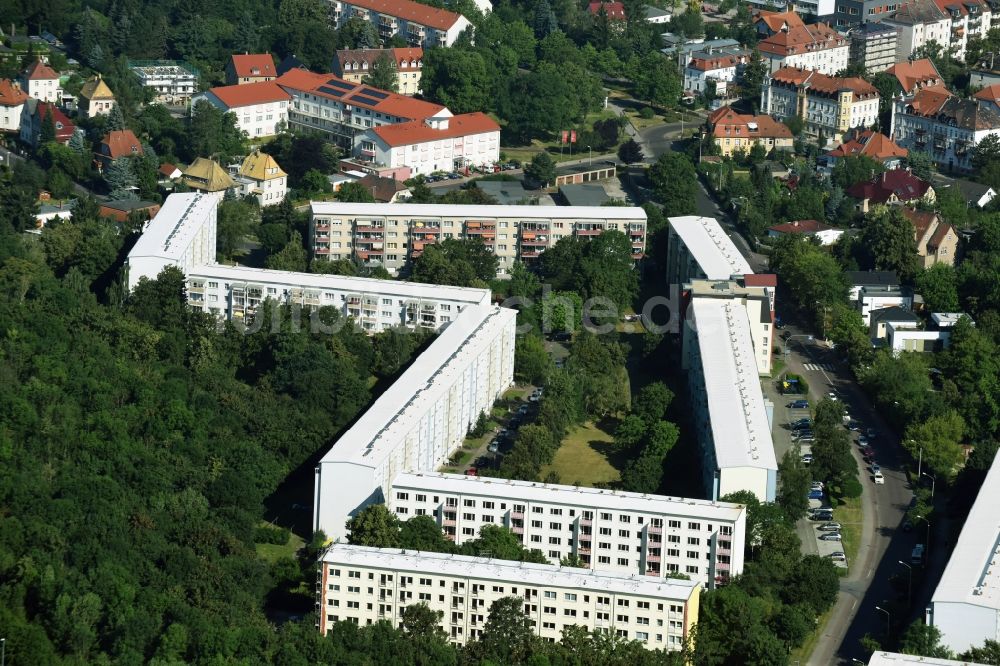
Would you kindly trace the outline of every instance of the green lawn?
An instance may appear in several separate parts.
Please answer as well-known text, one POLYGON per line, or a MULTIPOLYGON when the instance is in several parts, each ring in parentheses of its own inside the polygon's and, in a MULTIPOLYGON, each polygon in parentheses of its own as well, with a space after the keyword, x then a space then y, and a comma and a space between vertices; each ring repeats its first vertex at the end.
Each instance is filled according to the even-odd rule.
POLYGON ((806 637, 801 646, 791 651, 787 664, 799 664, 807 661, 811 654, 819 638, 822 633, 829 618, 830 610, 817 618, 816 628, 806 637))
MULTIPOLYGON (((572 145, 572 155, 570 151, 570 144, 565 144, 560 155, 560 144, 557 136, 555 140, 544 142, 537 140, 533 140, 530 145, 508 146, 502 145, 500 150, 505 156, 507 160, 516 159, 522 162, 529 162, 538 154, 548 148, 551 158, 556 162, 585 158, 589 153, 585 145, 577 144, 572 145)), ((588 114, 586 118, 576 129, 589 128, 598 120, 616 117, 612 111, 599 110, 588 114)), ((618 147, 610 148, 608 152, 613 153, 618 147)))
POLYGON ((620 473, 616 465, 623 461, 611 450, 613 436, 593 423, 589 422, 583 426, 574 428, 563 441, 555 456, 553 463, 542 468, 539 477, 544 478, 548 473, 554 471, 559 475, 561 484, 578 484, 590 487, 599 482, 607 483, 620 481, 620 473))
MULTIPOLYGON (((256 550, 259 557, 267 562, 272 563, 282 558, 294 558, 295 554, 304 544, 304 540, 292 532, 287 543, 283 545, 267 544, 255 544, 256 550)), ((269 525, 266 522, 261 525, 269 525)))
POLYGON ((860 497, 851 499, 845 499, 843 504, 834 508, 834 521, 841 523, 842 527, 841 532, 842 536, 843 550, 847 557, 849 567, 854 563, 858 553, 863 525, 863 519, 860 497))

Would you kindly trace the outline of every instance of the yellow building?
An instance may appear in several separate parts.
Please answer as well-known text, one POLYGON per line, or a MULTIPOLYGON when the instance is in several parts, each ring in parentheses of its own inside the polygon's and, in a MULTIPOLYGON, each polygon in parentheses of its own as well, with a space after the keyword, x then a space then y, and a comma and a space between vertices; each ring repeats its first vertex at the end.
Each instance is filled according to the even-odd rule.
POLYGON ((79 110, 82 116, 86 118, 109 114, 116 103, 114 95, 101 76, 97 75, 84 83, 80 92, 79 110))
POLYGON ((776 149, 792 151, 794 144, 793 134, 787 126, 765 115, 755 116, 739 114, 726 105, 709 115, 708 123, 715 145, 719 147, 720 155, 729 156, 736 152, 749 152, 754 145, 760 144, 769 152, 776 149))
POLYGON ((209 194, 214 194, 220 199, 224 196, 226 191, 237 187, 237 182, 214 160, 199 157, 186 168, 182 170, 181 182, 193 190, 209 194))
POLYGON ((237 179, 243 196, 252 195, 257 198, 261 207, 279 204, 283 201, 287 193, 287 175, 272 156, 257 150, 247 157, 242 163, 237 179))

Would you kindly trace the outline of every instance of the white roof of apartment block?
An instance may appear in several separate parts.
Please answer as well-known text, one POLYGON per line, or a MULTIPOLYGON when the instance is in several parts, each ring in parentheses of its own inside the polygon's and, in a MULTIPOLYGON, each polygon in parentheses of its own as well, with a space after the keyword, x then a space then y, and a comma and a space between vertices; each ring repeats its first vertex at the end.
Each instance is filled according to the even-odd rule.
POLYGON ((432 204, 311 202, 312 215, 375 217, 401 217, 424 218, 447 217, 477 219, 517 218, 527 220, 536 219, 607 220, 646 221, 647 215, 641 207, 575 206, 554 206, 546 207, 523 205, 470 205, 432 204))
POLYGON ((717 464, 720 468, 749 467, 768 469, 777 469, 772 439, 757 371, 753 345, 746 308, 730 300, 694 298, 691 303, 697 328, 698 341, 717 464))
POLYGON ((604 509, 717 520, 736 521, 746 510, 744 505, 732 503, 593 488, 505 479, 430 472, 399 474, 393 482, 393 489, 411 488, 429 492, 475 494, 500 500, 535 502, 570 505, 581 507, 598 507, 604 509))
POLYGON ((730 238, 714 218, 697 216, 668 217, 668 222, 683 242, 708 279, 729 279, 733 274, 752 274, 753 270, 730 238))
POLYGON ((540 564, 422 551, 410 551, 395 549, 384 549, 335 543, 324 553, 322 561, 331 565, 368 567, 389 570, 471 578, 528 585, 589 590, 677 600, 686 600, 696 593, 701 584, 696 581, 672 579, 544 564, 540 564))
POLYGON ((489 304, 491 290, 367 278, 274 270, 213 264, 196 266, 190 270, 188 278, 216 279, 231 282, 243 282, 267 285, 296 286, 309 289, 332 290, 381 295, 420 300, 447 301, 474 304, 489 304))
POLYGON ((961 660, 957 660, 927 657, 895 653, 881 652, 875 652, 870 659, 867 666, 985 666, 987 665, 961 660))
POLYGON ((158 214, 149 224, 129 253, 129 258, 142 257, 155 257, 173 261, 180 261, 185 250, 192 240, 203 227, 205 219, 213 213, 218 203, 218 198, 198 193, 178 193, 168 196, 158 214))
POLYGON ((453 321, 444 328, 439 336, 375 402, 320 460, 324 463, 347 462, 374 469, 384 461, 398 443, 414 428, 430 406, 451 386, 451 380, 462 370, 463 360, 482 351, 483 342, 491 339, 517 315, 515 310, 489 305, 470 305, 453 321))
POLYGON ((932 598, 932 603, 960 603, 1000 610, 1000 509, 1000 456, 996 456, 966 520, 950 558, 932 598))

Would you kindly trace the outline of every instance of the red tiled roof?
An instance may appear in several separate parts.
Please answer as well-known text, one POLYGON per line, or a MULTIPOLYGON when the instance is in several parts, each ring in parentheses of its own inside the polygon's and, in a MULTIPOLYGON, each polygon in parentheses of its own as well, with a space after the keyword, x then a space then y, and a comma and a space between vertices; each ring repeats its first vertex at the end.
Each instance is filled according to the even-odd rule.
POLYGON ((808 51, 824 50, 847 45, 846 38, 824 22, 805 26, 793 11, 779 15, 769 15, 761 19, 775 32, 758 43, 758 50, 763 53, 785 56, 804 53, 808 51), (777 30, 772 27, 772 23, 780 25, 777 30), (785 24, 784 30, 780 24, 785 24))
POLYGON ((159 173, 166 177, 172 177, 175 172, 180 174, 180 170, 174 165, 170 163, 165 163, 160 165, 158 169, 159 173))
POLYGON ((859 77, 838 77, 830 76, 814 70, 808 70, 791 67, 782 67, 771 74, 771 80, 790 85, 799 86, 806 84, 811 91, 831 95, 836 94, 843 90, 850 90, 853 94, 855 100, 875 97, 879 96, 878 90, 870 83, 859 77))
POLYGON ((17 85, 8 79, 0 79, 0 106, 12 107, 22 105, 28 99, 28 95, 17 85))
POLYGON ((405 20, 409 23, 413 23, 443 31, 449 30, 460 18, 459 14, 449 11, 432 7, 409 0, 342 0, 342 4, 346 7, 357 7, 365 9, 381 14, 405 20))
POLYGON ((918 115, 929 116, 936 115, 950 98, 952 93, 944 88, 933 87, 919 89, 907 106, 912 108, 912 112, 918 115))
POLYGON ((471 135, 500 130, 500 126, 487 115, 479 112, 454 116, 448 119, 448 129, 434 129, 421 120, 416 120, 404 123, 380 126, 373 129, 374 133, 387 144, 392 147, 410 145, 448 138, 452 138, 471 135))
POLYGON ((276 77, 275 66, 271 54, 234 54, 232 57, 232 63, 235 73, 238 78, 266 77, 276 77))
POLYGON ((36 59, 28 68, 25 73, 26 80, 44 80, 59 79, 59 74, 39 59, 36 59))
POLYGON ((290 95, 273 81, 266 81, 240 85, 234 85, 211 88, 208 92, 212 94, 229 108, 235 108, 278 101, 287 101, 291 99, 290 95))
POLYGON ((758 22, 762 22, 766 24, 769 30, 774 33, 781 31, 787 24, 788 28, 799 27, 803 27, 804 23, 795 11, 781 12, 762 10, 758 16, 758 22))
POLYGON ((911 201, 922 198, 930 187, 929 183, 920 179, 904 168, 885 172, 872 181, 856 183, 847 189, 847 194, 857 199, 869 200, 875 203, 887 203, 894 193, 900 201, 911 201))
POLYGON ((939 86, 943 86, 943 81, 933 62, 927 58, 915 60, 899 62, 890 67, 887 71, 891 75, 895 76, 906 94, 911 94, 915 89, 939 86))
POLYGON ((744 283, 746 286, 771 287, 777 287, 777 278, 776 274, 761 274, 744 274, 744 283))
POLYGON ((127 129, 109 132, 102 140, 102 154, 112 159, 134 155, 143 155, 143 150, 141 144, 137 138, 131 130, 127 129))
POLYGON ((598 16, 602 5, 609 19, 618 20, 625 19, 626 17, 623 3, 619 1, 611 2, 590 2, 588 6, 589 13, 593 16, 598 16))
POLYGON ((735 67, 737 63, 736 57, 727 55, 713 58, 701 58, 695 57, 690 60, 687 67, 701 71, 709 71, 726 68, 735 67))
POLYGON ((937 214, 931 211, 921 211, 908 207, 903 207, 901 213, 910 221, 914 228, 916 240, 918 244, 938 218, 937 214))
POLYGON ((1000 101, 1000 84, 993 84, 988 86, 977 92, 974 96, 977 99, 996 103, 1000 101))
POLYGON ((791 130, 783 124, 766 115, 754 116, 739 114, 729 107, 723 107, 727 113, 719 114, 714 114, 710 118, 713 125, 713 136, 720 138, 792 138, 791 130), (755 129, 750 128, 755 125, 755 129))
MULTIPOLYGON (((440 105, 385 91, 377 91, 378 96, 365 95, 364 91, 376 90, 363 84, 349 82, 330 74, 318 74, 301 69, 291 69, 273 82, 280 85, 283 89, 305 92, 328 99, 344 103, 353 107, 372 110, 400 118, 411 120, 422 120, 436 115, 446 108, 440 105)), ((244 88, 250 86, 238 86, 244 88)))
POLYGON ((879 161, 885 161, 896 157, 905 158, 908 154, 908 150, 897 145, 888 137, 880 133, 869 130, 862 130, 848 136, 846 140, 838 147, 830 151, 825 155, 834 158, 863 155, 879 161))
POLYGON ((44 121, 47 114, 51 111, 52 117, 56 127, 56 141, 62 143, 67 142, 73 135, 76 129, 75 124, 56 106, 50 103, 38 101, 34 110, 34 115, 37 116, 39 124, 44 121))
POLYGON ((834 227, 824 224, 816 220, 797 220, 788 223, 771 226, 767 229, 780 233, 796 233, 813 234, 819 232, 833 229, 834 227))

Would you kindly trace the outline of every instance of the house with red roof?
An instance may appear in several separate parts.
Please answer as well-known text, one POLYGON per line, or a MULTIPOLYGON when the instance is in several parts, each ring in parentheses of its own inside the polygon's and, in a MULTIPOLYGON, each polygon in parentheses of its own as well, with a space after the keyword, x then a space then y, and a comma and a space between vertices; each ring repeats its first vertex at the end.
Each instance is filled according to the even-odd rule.
POLYGON ((239 85, 271 81, 277 77, 276 66, 270 53, 265 54, 233 54, 226 66, 226 82, 230 85, 239 85))
POLYGON ((897 62, 886 71, 895 77, 906 95, 911 95, 920 89, 929 88, 939 88, 946 89, 944 82, 934 63, 928 58, 897 62))
POLYGON ((728 84, 736 80, 737 66, 741 64, 741 58, 733 54, 697 52, 692 54, 684 70, 684 92, 695 95, 699 95, 708 92, 710 81, 714 85, 716 98, 725 98, 728 84))
POLYGON ((754 145, 763 145, 768 152, 775 150, 793 150, 794 140, 791 130, 785 125, 766 115, 751 116, 737 113, 730 107, 726 106, 715 111, 708 117, 708 126, 715 144, 723 156, 729 156, 736 152, 749 152, 754 145))
POLYGON ((881 163, 889 170, 899 168, 903 159, 908 156, 909 151, 897 145, 888 137, 881 133, 870 130, 855 129, 845 135, 843 143, 825 154, 827 167, 833 168, 838 160, 847 157, 855 157, 864 156, 881 163))
POLYGON ((381 166, 410 168, 412 175, 428 175, 438 171, 454 171, 473 166, 491 166, 499 161, 499 144, 500 126, 484 113, 478 112, 454 116, 450 114, 401 123, 380 125, 364 131, 356 139, 355 154, 358 158, 381 166))
POLYGON ((958 249, 958 234, 953 226, 943 221, 938 214, 932 211, 924 211, 905 206, 902 210, 904 216, 910 221, 914 228, 914 236, 917 247, 917 253, 921 260, 922 267, 926 269, 938 263, 949 265, 954 265, 955 260, 958 249))
POLYGON ((825 23, 805 24, 795 11, 777 12, 761 10, 755 25, 759 34, 763 37, 758 43, 757 48, 772 72, 787 67, 813 70, 832 76, 847 68, 849 62, 850 40, 825 23))
POLYGON ((588 12, 592 17, 596 17, 600 14, 602 7, 610 21, 622 21, 626 20, 625 8, 622 2, 618 1, 609 2, 604 0, 588 3, 588 12))
POLYGON ((974 94, 973 96, 981 106, 996 113, 1000 113, 1000 84, 991 84, 974 94))
POLYGON ((842 136, 852 128, 869 127, 878 120, 880 94, 872 84, 859 77, 843 77, 831 76, 818 71, 786 66, 774 72, 766 79, 762 90, 761 111, 777 118, 785 119, 797 116, 802 120, 805 130, 812 135, 822 134, 829 140, 840 141, 842 136))
POLYGON ((33 98, 27 100, 23 107, 20 130, 20 137, 22 141, 33 147, 38 147, 40 140, 42 127, 47 117, 51 116, 55 129, 55 140, 59 143, 66 145, 77 129, 74 123, 54 104, 39 101, 33 98))
POLYGON ((19 133, 24 105, 29 98, 19 84, 8 79, 0 79, 0 131, 7 133, 19 133))
POLYGON ((768 238, 779 238, 789 235, 801 235, 816 238, 820 244, 825 246, 833 244, 844 234, 844 230, 835 228, 815 220, 797 220, 786 223, 775 225, 768 228, 768 238))
POLYGON ((236 116, 236 126, 250 137, 274 136, 288 126, 289 112, 292 96, 274 81, 216 87, 193 97, 191 106, 193 110, 198 103, 209 103, 226 112, 233 112, 236 116))
POLYGON ((51 103, 59 103, 61 92, 59 83, 60 75, 40 59, 36 59, 22 74, 21 79, 22 89, 31 97, 40 101, 51 103))
POLYGON ((329 5, 334 23, 339 28, 355 17, 372 23, 383 40, 398 36, 410 46, 427 48, 452 46, 462 32, 472 27, 471 21, 460 14, 409 0, 330 0, 329 5))
POLYGON ((937 199, 934 190, 930 183, 922 180, 913 174, 907 169, 896 169, 879 174, 869 181, 863 181, 855 184, 846 190, 846 194, 859 201, 857 208, 861 213, 867 213, 874 205, 889 205, 921 202, 932 203, 937 199))
POLYGON ((115 159, 144 155, 141 143, 132 131, 128 129, 111 131, 103 137, 98 147, 95 160, 98 170, 105 171, 115 159))

